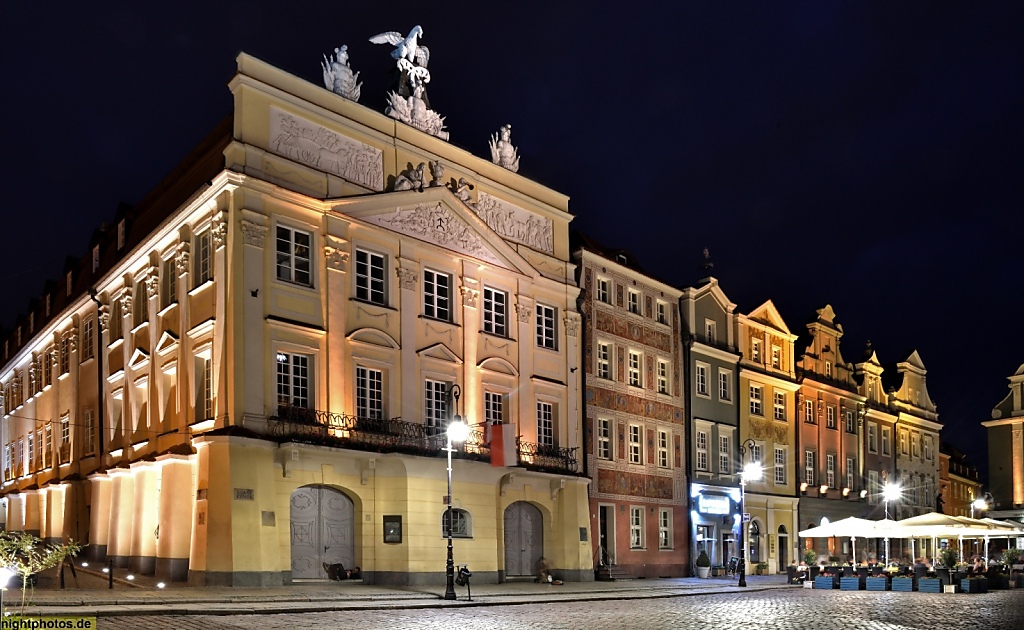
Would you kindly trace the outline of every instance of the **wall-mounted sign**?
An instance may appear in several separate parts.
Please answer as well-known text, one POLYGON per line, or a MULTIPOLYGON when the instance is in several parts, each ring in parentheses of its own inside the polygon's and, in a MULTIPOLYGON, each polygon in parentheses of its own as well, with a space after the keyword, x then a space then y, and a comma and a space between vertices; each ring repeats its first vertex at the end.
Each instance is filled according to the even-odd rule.
POLYGON ((724 515, 730 513, 731 509, 730 501, 728 497, 722 496, 700 494, 698 498, 698 511, 702 513, 724 515))
POLYGON ((394 544, 402 542, 402 519, 401 515, 385 515, 383 518, 383 526, 384 542, 394 544))

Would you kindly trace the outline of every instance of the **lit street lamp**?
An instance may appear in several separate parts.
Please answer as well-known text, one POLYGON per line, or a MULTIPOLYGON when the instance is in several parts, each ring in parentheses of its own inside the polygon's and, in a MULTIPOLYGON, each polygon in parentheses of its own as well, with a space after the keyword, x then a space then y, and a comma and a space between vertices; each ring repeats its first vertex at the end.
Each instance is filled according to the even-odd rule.
MULTIPOLYGON (((745 486, 748 481, 759 481, 762 477, 763 469, 760 462, 752 461, 745 464, 740 475, 741 497, 740 507, 741 553, 738 569, 740 576, 738 586, 743 587, 747 586, 745 575, 745 565, 747 553, 747 524, 745 520, 745 486)), ((755 444, 754 439, 747 439, 740 447, 740 458, 741 463, 748 447, 753 457, 755 444)))
MULTIPOLYGON (((902 495, 902 489, 899 485, 886 483, 883 489, 884 509, 885 520, 889 520, 889 511, 888 509, 889 501, 896 501, 900 499, 902 495)), ((888 531, 884 540, 885 546, 885 564, 889 564, 890 546, 888 531)))
POLYGON ((980 498, 974 501, 970 504, 971 512, 971 518, 973 519, 975 516, 975 510, 981 511, 987 509, 988 505, 984 499, 980 498))
POLYGON ((11 578, 18 574, 6 567, 0 567, 0 618, 3 618, 3 595, 11 578))
POLYGON ((453 558, 453 527, 452 494, 452 462, 453 442, 461 443, 467 439, 469 430, 458 413, 458 403, 461 391, 458 385, 453 384, 447 393, 454 398, 454 407, 455 413, 447 428, 447 503, 446 518, 447 540, 446 585, 444 600, 453 600, 457 599, 454 587, 454 578, 455 572, 453 558))

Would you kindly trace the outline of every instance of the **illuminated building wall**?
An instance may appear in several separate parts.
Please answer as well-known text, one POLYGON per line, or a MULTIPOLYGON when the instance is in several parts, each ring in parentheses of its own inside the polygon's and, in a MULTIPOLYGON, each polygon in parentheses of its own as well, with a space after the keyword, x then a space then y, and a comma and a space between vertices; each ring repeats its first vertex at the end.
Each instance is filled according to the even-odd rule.
POLYGON ((992 419, 981 423, 988 429, 989 463, 989 482, 994 504, 991 516, 998 518, 1011 518, 1024 521, 1024 363, 1008 378, 1010 393, 992 409, 992 419))

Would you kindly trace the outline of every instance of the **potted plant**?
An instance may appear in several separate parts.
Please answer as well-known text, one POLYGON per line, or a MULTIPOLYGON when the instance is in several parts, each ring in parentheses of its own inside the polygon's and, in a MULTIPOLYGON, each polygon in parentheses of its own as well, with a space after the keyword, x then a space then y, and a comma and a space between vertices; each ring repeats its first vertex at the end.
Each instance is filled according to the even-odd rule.
POLYGON ((726 575, 726 567, 723 565, 716 565, 712 567, 712 576, 717 577, 722 577, 726 575))
POLYGON ((709 576, 711 564, 710 559, 706 552, 702 549, 695 563, 697 568, 698 577, 704 579, 708 578, 709 576))
POLYGON ((758 562, 755 566, 755 570, 757 575, 765 575, 767 571, 768 566, 767 562, 758 562))
POLYGON ((817 553, 812 549, 805 549, 803 556, 804 563, 809 566, 816 564, 817 557, 817 553))

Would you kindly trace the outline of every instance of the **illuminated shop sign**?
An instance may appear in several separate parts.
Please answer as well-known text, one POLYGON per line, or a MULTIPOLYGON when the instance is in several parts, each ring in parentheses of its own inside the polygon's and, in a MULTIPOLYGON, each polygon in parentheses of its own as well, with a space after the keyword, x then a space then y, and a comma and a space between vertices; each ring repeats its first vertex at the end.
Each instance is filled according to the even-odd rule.
POLYGON ((712 496, 701 494, 698 498, 698 510, 703 513, 708 514, 715 514, 722 515, 729 514, 731 510, 730 499, 724 496, 712 496))

